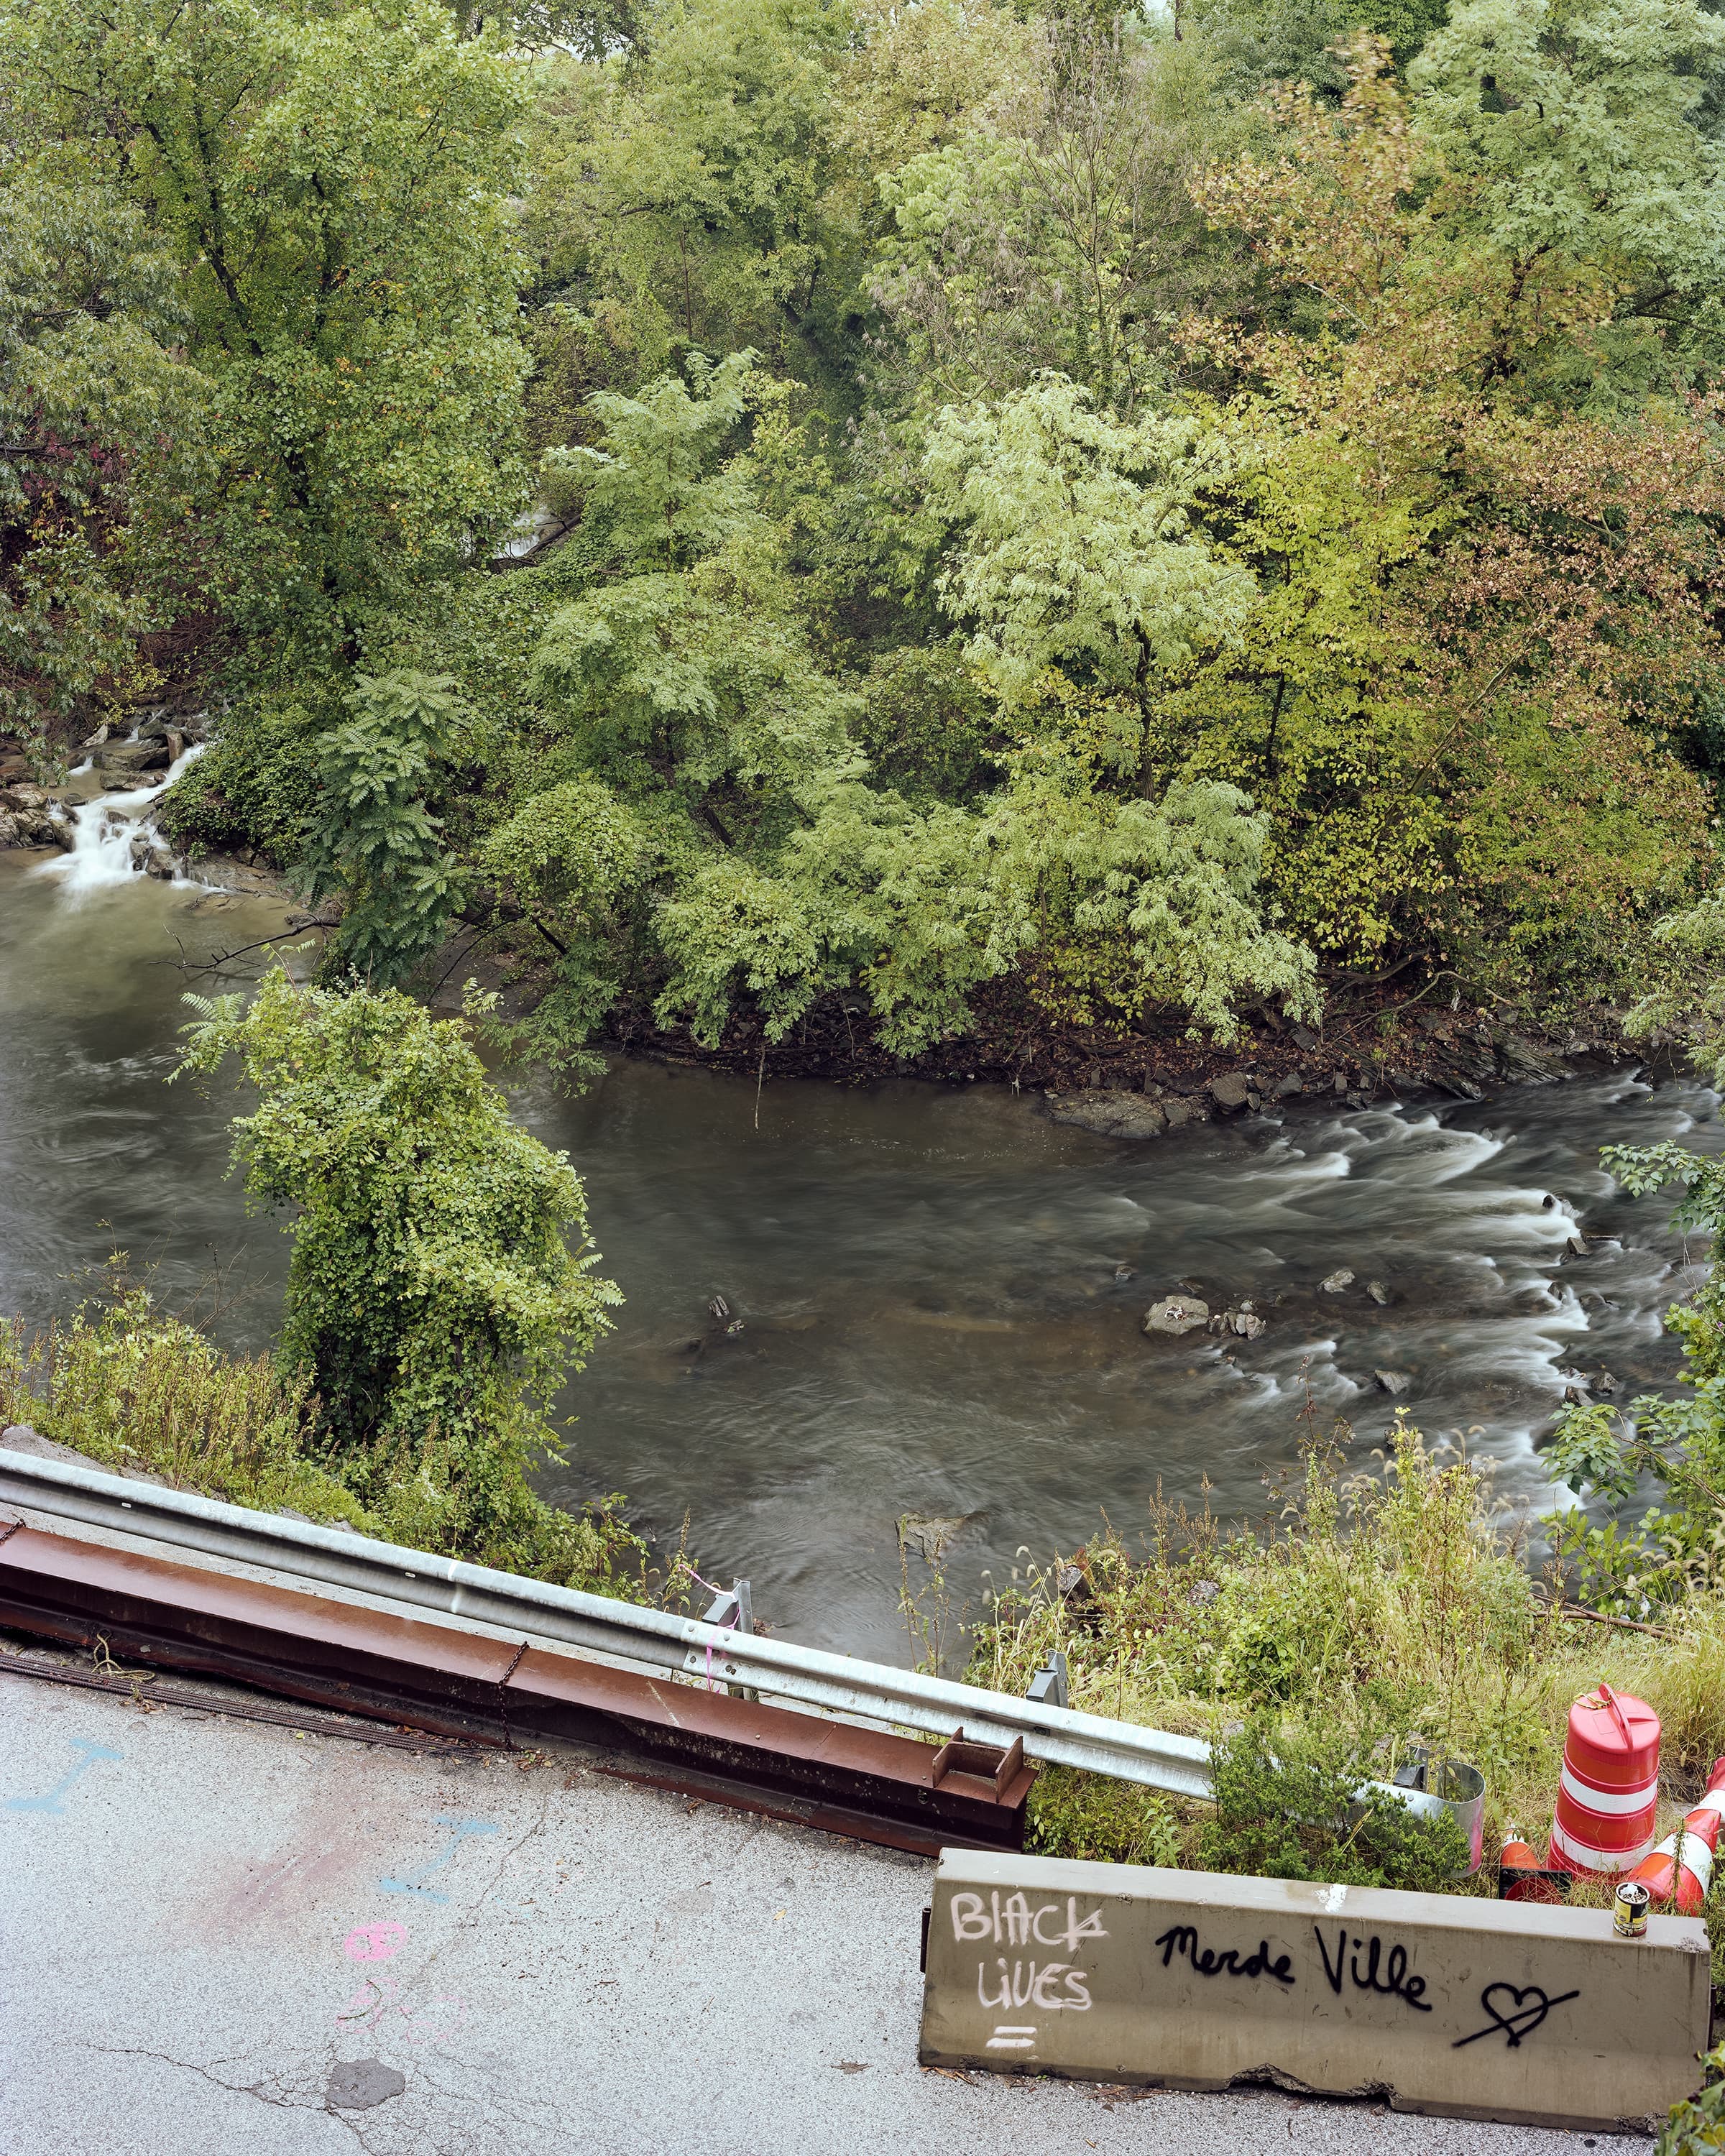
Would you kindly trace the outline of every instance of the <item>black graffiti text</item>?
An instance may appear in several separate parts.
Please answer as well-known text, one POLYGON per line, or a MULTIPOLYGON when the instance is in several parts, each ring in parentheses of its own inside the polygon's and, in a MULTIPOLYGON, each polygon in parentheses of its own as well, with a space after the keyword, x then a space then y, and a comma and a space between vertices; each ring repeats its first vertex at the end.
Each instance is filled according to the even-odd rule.
POLYGON ((1353 1937, 1350 1956, 1348 1936, 1344 1927, 1338 1933, 1333 1962, 1322 1930, 1313 1925, 1326 1974, 1333 1993, 1342 1994, 1345 1977, 1350 1976, 1357 1989, 1397 1997, 1415 2011, 1431 2012, 1431 2003, 1425 1999, 1425 1979, 1408 1974, 1408 1949, 1399 1944, 1391 1946, 1386 1958, 1380 1938, 1374 1934, 1367 1938, 1353 1937))
POLYGON ((1291 1986, 1296 1981, 1291 1970, 1291 1958, 1286 1952, 1273 1958, 1267 1942, 1261 1939, 1256 1949, 1242 1960, 1236 1949, 1216 1950, 1200 1948, 1195 1927, 1178 1924, 1160 1935, 1153 1943, 1163 1948, 1163 1967, 1168 1968, 1177 1953, 1184 1954, 1197 1974, 1207 1977, 1225 1974, 1253 1979, 1267 1978, 1291 1986))

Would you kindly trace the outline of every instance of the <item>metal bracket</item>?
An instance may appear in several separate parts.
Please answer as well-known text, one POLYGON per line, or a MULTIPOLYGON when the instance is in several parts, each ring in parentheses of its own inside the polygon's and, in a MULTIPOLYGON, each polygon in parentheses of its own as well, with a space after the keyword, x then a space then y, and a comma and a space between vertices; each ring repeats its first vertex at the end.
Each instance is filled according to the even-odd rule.
POLYGON ((1064 1650, 1055 1649, 1050 1655, 1047 1661, 1033 1677, 1025 1696, 1029 1702, 1065 1709, 1070 1706, 1068 1663, 1064 1650))

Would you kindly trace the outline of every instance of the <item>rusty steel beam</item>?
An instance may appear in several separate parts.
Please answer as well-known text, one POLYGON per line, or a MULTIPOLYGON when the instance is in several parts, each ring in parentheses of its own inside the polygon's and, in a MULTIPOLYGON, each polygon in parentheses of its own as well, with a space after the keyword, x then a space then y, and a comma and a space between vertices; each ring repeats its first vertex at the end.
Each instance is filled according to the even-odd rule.
POLYGON ((0 1625, 72 1645, 107 1647, 150 1665, 237 1680, 266 1691, 449 1736, 504 1745, 535 1738, 571 1739, 619 1754, 619 1770, 695 1794, 927 1854, 945 1846, 1020 1850, 1033 1768, 1014 1753, 960 1743, 943 1748, 745 1698, 666 1674, 624 1669, 220 1573, 22 1527, 0 1540, 0 1625))

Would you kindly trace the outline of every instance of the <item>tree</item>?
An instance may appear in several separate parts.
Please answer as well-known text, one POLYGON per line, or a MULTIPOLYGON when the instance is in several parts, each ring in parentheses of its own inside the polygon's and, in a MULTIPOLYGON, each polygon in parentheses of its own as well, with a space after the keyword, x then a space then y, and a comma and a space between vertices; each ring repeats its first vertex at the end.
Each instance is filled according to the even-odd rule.
POLYGON ((122 206, 175 266, 174 293, 191 355, 213 382, 211 428, 220 482, 202 493, 203 597, 228 610, 261 655, 324 665, 351 659, 359 622, 425 576, 457 566, 516 514, 526 482, 519 451, 519 391, 526 359, 516 326, 517 259, 503 201, 519 172, 520 74, 486 41, 463 42, 448 12, 427 0, 334 13, 292 0, 270 8, 237 0, 122 0, 114 8, 81 0, 49 10, 10 0, 0 8, 0 85, 15 184, 69 172, 122 206))
MULTIPOLYGON (((1091 398, 1065 377, 1050 373, 990 408, 944 411, 931 428, 924 461, 934 507, 960 529, 960 548, 942 588, 947 611, 974 624, 968 654, 1009 701, 1026 696, 1053 668, 1128 692, 1147 719, 1150 696, 1164 675, 1184 667, 1209 646, 1235 642, 1257 594, 1249 574, 1218 559, 1194 526, 1192 510, 1201 490, 1220 481, 1227 463, 1224 443, 1185 417, 1121 424, 1092 410, 1091 398)), ((1142 749, 1124 762, 1135 778, 1147 765, 1142 749)))
POLYGON ((92 176, 66 178, 13 171, 0 178, 0 725, 44 743, 47 726, 85 709, 102 690, 121 701, 155 679, 138 646, 168 608, 167 564, 186 557, 182 536, 186 503, 209 478, 206 453, 211 382, 178 349, 186 323, 173 262, 137 206, 92 176))
POLYGON ((1655 326, 1681 321, 1717 289, 1725 258, 1719 148, 1696 125, 1703 100, 1725 73, 1725 23, 1691 0, 1594 0, 1554 9, 1544 0, 1468 0, 1431 38, 1409 72, 1420 127, 1445 167, 1440 211, 1456 230, 1484 234, 1504 267, 1505 323, 1491 347, 1491 368, 1503 377, 1576 328, 1605 366, 1629 364, 1651 387, 1671 362, 1659 350, 1655 326))
POLYGON ((875 249, 870 290, 905 343, 901 358, 881 353, 875 362, 891 391, 926 413, 942 402, 1023 390, 1039 372, 1057 370, 1088 390, 1104 410, 1127 416, 1167 385, 1170 323, 1230 285, 1237 246, 1206 227, 1189 183, 1233 132, 1207 49, 1151 36, 1121 20, 1111 30, 1069 14, 1044 17, 1022 52, 1000 62, 1001 87, 945 141, 882 172, 877 186, 891 218, 875 249))
POLYGON ((296 985, 280 967, 266 974, 254 998, 187 998, 197 1011, 180 1073, 213 1073, 231 1053, 260 1097, 255 1111, 235 1119, 234 1160, 256 1209, 285 1213, 292 1245, 281 1352, 286 1367, 305 1373, 318 1397, 321 1424, 338 1451, 364 1459, 361 1494, 367 1477, 447 1491, 469 1548, 509 1537, 532 1502, 521 1478, 526 1461, 553 1442, 544 1417, 549 1399, 607 1327, 619 1291, 596 1273, 582 1182, 570 1162, 514 1124, 458 1021, 436 1021, 397 990, 335 992, 296 985))

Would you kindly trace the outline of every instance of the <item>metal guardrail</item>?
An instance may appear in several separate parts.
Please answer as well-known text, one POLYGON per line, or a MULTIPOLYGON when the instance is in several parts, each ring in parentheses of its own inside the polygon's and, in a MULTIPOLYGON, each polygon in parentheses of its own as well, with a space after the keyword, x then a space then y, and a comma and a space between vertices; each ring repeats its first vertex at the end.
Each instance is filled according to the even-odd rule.
MULTIPOLYGON (((1202 1741, 737 1630, 376 1541, 368 1537, 0 1446, 0 1498, 14 1505, 510 1630, 536 1634, 637 1665, 720 1681, 799 1706, 886 1725, 1005 1747, 1021 1738, 1026 1755, 1199 1799, 1211 1794, 1210 1746, 1202 1741)), ((1399 1789, 1392 1793, 1417 1811, 1440 1813, 1439 1799, 1399 1789)))

